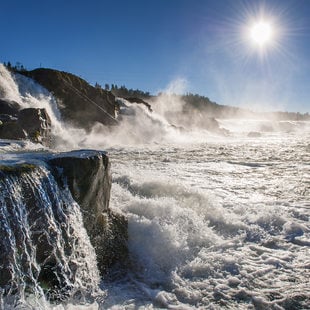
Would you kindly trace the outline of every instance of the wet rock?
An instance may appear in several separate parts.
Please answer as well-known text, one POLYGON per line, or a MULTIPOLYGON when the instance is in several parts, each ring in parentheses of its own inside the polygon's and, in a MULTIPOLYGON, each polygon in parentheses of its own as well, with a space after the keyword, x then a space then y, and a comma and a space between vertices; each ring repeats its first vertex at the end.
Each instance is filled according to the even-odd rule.
POLYGON ((278 127, 280 131, 289 132, 295 131, 296 127, 295 123, 287 121, 280 121, 282 122, 278 122, 278 127))
POLYGON ((7 114, 0 114, 0 120, 2 123, 9 122, 16 122, 18 120, 17 117, 7 114))
POLYGON ((27 134, 16 120, 14 121, 10 121, 4 122, 2 121, 0 125, 0 138, 3 139, 20 140, 25 139, 27 138, 27 134))
MULTIPOLYGON (((51 141, 51 122, 50 118, 45 109, 33 108, 18 110, 10 111, 14 114, 0 114, 0 139, 9 139, 18 140, 29 139, 34 142, 41 143, 45 145, 49 145, 51 141)), ((6 108, 1 111, 9 112, 6 108)))
POLYGON ((262 124, 260 130, 260 131, 265 132, 274 132, 274 128, 273 125, 269 124, 262 124))
POLYGON ((51 120, 48 114, 45 109, 35 108, 26 108, 28 109, 23 109, 19 111, 18 116, 18 122, 19 124, 27 134, 30 140, 48 145, 50 143, 51 135, 51 120))
POLYGON ((101 273, 106 273, 111 265, 123 262, 127 259, 127 221, 122 215, 112 213, 109 206, 111 183, 110 165, 108 157, 103 152, 99 152, 89 155, 89 151, 81 151, 77 152, 70 152, 63 156, 54 158, 49 161, 53 167, 62 168, 54 171, 60 182, 64 176, 73 198, 80 204, 83 214, 83 218, 84 224, 97 255, 98 266, 101 273))
POLYGON ((17 116, 19 109, 19 104, 14 101, 12 101, 0 99, 0 114, 5 114, 15 116, 17 116))
MULTIPOLYGON (((97 264, 101 274, 107 274, 112 266, 125 264, 127 259, 127 221, 123 216, 113 213, 109 208, 111 181, 110 166, 108 157, 104 152, 87 150, 56 154, 47 153, 41 154, 35 153, 15 154, 14 160, 4 160, 0 168, 0 187, 2 195, 0 201, 0 249, 0 289, 4 295, 11 295, 18 294, 21 288, 26 287, 30 294, 38 285, 43 289, 47 297, 52 300, 65 299, 73 288, 76 280, 78 270, 83 260, 87 260, 86 254, 81 252, 76 253, 79 243, 79 233, 74 231, 75 227, 71 222, 72 203, 77 202, 82 215, 83 225, 96 252, 97 264), (80 255, 79 262, 75 255, 80 255)), ((90 284, 84 283, 85 287, 90 284)))

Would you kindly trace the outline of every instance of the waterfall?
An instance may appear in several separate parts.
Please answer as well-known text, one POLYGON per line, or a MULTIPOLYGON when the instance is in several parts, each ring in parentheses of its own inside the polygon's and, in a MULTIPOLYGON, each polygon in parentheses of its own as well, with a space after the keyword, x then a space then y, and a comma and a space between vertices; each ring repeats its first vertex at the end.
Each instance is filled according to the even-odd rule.
POLYGON ((54 144, 53 146, 58 149, 66 150, 79 147, 79 145, 86 135, 85 131, 82 129, 78 129, 62 122, 56 99, 49 91, 32 79, 17 73, 12 73, 6 69, 4 65, 0 63, 0 99, 12 101, 19 105, 20 109, 29 108, 44 108, 47 112, 51 120, 51 128, 54 144))
POLYGON ((0 63, 0 98, 2 99, 6 99, 20 103, 21 103, 19 94, 18 87, 9 71, 6 69, 4 65, 0 63))
MULTIPOLYGON (((23 303, 29 306, 29 299, 32 295, 35 303, 46 296, 48 300, 60 300, 73 298, 82 301, 90 297, 96 290, 100 279, 96 261, 96 256, 85 229, 79 205, 74 201, 66 183, 61 187, 47 166, 43 164, 38 166, 26 164, 14 166, 2 166, 0 173, 0 232, 1 236, 0 243, 1 252, 0 257, 1 264, 0 269, 1 276, 0 281, 0 306, 19 307, 23 303)), ((40 307, 38 305, 34 305, 35 310, 40 307)))

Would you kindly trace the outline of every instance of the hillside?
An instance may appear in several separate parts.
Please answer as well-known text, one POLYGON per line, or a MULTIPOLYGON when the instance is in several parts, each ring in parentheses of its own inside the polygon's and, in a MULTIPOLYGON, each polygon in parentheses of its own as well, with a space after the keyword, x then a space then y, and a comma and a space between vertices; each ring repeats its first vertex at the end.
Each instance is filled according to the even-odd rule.
MULTIPOLYGON (((152 110, 151 105, 155 107, 157 100, 162 94, 152 95, 148 92, 137 89, 129 89, 125 86, 110 85, 106 84, 104 90, 97 82, 95 87, 91 85, 83 79, 73 74, 52 69, 40 68, 30 71, 24 70, 17 70, 18 73, 28 76, 36 81, 54 94, 59 101, 59 109, 64 120, 73 124, 73 125, 87 129, 91 128, 94 122, 99 122, 109 126, 117 124, 116 115, 119 109, 119 105, 116 99, 117 97, 124 98, 131 102, 142 103, 152 110)), ((199 113, 201 117, 226 118, 241 118, 243 117, 257 119, 300 120, 310 120, 309 112, 304 114, 300 113, 279 111, 269 112, 254 112, 247 109, 218 104, 207 97, 196 94, 188 93, 184 95, 173 95, 184 104, 181 112, 193 119, 199 113)))
POLYGON ((64 120, 78 127, 89 129, 92 127, 95 122, 100 122, 106 125, 116 125, 115 112, 117 108, 117 104, 115 100, 115 96, 109 91, 94 87, 81 78, 66 72, 49 69, 41 68, 30 71, 18 71, 22 74, 33 79, 52 93, 58 100, 58 107, 64 120))

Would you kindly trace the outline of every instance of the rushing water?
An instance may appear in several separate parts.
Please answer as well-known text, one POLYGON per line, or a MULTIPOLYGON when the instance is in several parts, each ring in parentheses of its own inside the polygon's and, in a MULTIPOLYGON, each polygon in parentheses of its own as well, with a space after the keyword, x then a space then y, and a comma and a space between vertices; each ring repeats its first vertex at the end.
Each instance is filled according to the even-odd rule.
MULTIPOLYGON (((110 207, 116 211, 125 214, 129 222, 129 238, 128 243, 130 258, 127 270, 113 270, 108 278, 101 279, 98 291, 94 288, 92 294, 94 301, 82 305, 79 300, 70 299, 59 304, 35 301, 36 296, 20 305, 21 309, 51 308, 56 309, 194 309, 310 309, 310 303, 310 222, 310 127, 308 123, 286 123, 237 120, 221 121, 221 126, 230 130, 230 134, 225 137, 198 130, 180 132, 169 124, 163 117, 155 113, 151 114, 140 107, 133 107, 135 116, 128 115, 119 131, 103 135, 99 126, 86 139, 78 132, 79 140, 75 141, 71 135, 71 144, 65 146, 100 148, 107 149, 111 160, 113 179, 110 207), (249 137, 248 132, 255 132, 254 137, 249 137)), ((0 66, 0 82, 2 97, 20 102, 22 106, 28 104, 38 107, 38 101, 30 99, 27 89, 31 89, 33 98, 41 100, 44 92, 44 102, 51 106, 54 101, 48 94, 26 79, 12 77, 0 66)), ((73 233, 71 237, 87 248, 74 251, 74 259, 89 266, 95 264, 94 257, 88 256, 86 262, 79 261, 85 253, 93 253, 82 224, 78 206, 66 192, 58 192, 59 196, 71 206, 68 210, 73 233)), ((57 193, 49 173, 42 168, 34 173, 33 178, 23 182, 34 187, 33 192, 44 193, 44 186, 57 193)), ((83 289, 89 283, 96 287, 96 270, 84 272, 88 267, 81 269, 82 274, 72 284, 83 289)), ((16 209, 14 215, 22 219, 23 205, 16 186, 7 186, 4 193, 9 197, 16 197, 16 209)), ((0 153, 7 153, 36 147, 29 143, 1 144, 0 153)), ((63 142, 74 129, 67 130, 57 117, 57 110, 54 115, 59 125, 53 132, 63 142)), ((57 236, 62 233, 50 217, 57 236)), ((65 267, 69 263, 60 255, 60 263, 65 267)), ((16 272, 16 283, 23 283, 16 272)), ((23 230, 27 237, 27 224, 23 230)), ((28 245, 33 241, 25 239, 28 245)))
POLYGON ((206 138, 206 143, 179 145, 162 145, 110 150, 114 177, 111 206, 122 210, 129 218, 129 246, 132 262, 126 282, 114 283, 109 301, 111 306, 115 303, 129 309, 134 309, 134 305, 182 309, 190 308, 213 309, 305 309, 310 306, 310 262, 309 258, 310 234, 309 216, 310 212, 310 139, 309 131, 302 133, 281 133, 265 134, 258 138, 250 138, 239 133, 228 138, 206 138))
POLYGON ((83 302, 96 291, 99 280, 99 274, 96 264, 95 252, 91 245, 84 226, 80 209, 78 205, 73 199, 69 190, 60 188, 50 171, 42 165, 31 169, 26 173, 17 174, 0 171, 0 228, 1 238, 0 242, 1 254, 1 262, 5 262, 0 268, 1 272, 0 309, 39 309, 49 306, 45 299, 44 294, 50 299, 55 299, 59 300, 66 299, 83 302), (2 289, 2 285, 8 284, 6 289, 2 289))

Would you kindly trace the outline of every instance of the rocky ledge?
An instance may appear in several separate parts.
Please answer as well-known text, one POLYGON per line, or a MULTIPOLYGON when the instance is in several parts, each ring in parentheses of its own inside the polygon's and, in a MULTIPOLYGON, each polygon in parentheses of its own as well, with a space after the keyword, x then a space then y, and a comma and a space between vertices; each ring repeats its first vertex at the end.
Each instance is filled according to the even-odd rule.
POLYGON ((85 228, 91 244, 95 250, 97 265, 101 275, 107 274, 112 266, 120 266, 127 262, 127 221, 122 215, 112 212, 109 206, 111 179, 109 158, 104 151, 81 150, 64 153, 34 153, 36 152, 2 154, 2 159, 0 167, 0 187, 1 191, 0 208, 0 231, 1 235, 0 244, 0 292, 5 295, 17 294, 21 287, 26 287, 28 293, 40 286, 51 299, 69 292, 74 287, 76 282, 84 278, 88 284, 87 275, 93 272, 94 267, 88 268, 86 262, 88 253, 79 253, 84 250, 84 246, 79 250, 79 245, 85 242, 79 238, 80 230, 85 228), (77 224, 71 221, 74 214, 82 214, 82 223, 77 224))
POLYGON ((80 206, 83 216, 84 225, 88 233, 90 240, 96 251, 98 267, 102 275, 105 274, 112 265, 124 263, 127 257, 127 223, 124 217, 111 211, 109 207, 111 184, 110 162, 108 157, 105 152, 101 151, 87 150, 80 150, 59 154, 54 154, 48 157, 47 161, 50 167, 53 167, 53 172, 58 182, 63 187, 67 185, 74 199, 80 206))

